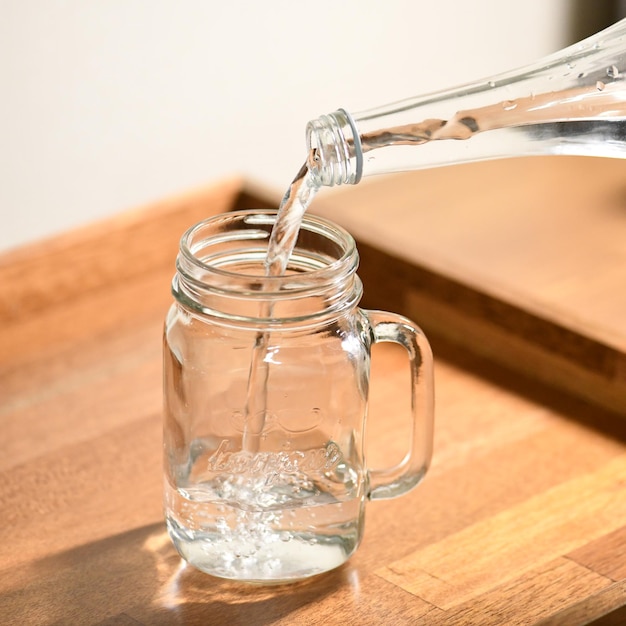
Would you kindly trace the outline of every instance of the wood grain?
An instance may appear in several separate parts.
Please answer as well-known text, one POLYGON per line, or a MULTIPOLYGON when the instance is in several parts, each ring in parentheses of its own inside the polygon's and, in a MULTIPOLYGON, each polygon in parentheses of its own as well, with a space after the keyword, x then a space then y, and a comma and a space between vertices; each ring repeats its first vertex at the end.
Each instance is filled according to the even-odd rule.
MULTIPOLYGON (((626 600, 626 422, 600 407, 515 370, 450 338, 435 334, 437 409, 434 463, 424 483, 402 499, 368 504, 365 540, 349 563, 330 574, 290 586, 252 587, 211 578, 181 563, 165 532, 161 510, 161 327, 171 299, 169 290, 179 235, 201 217, 235 207, 273 204, 272 195, 234 180, 0 256, 0 505, 0 623, 27 625, 78 624, 332 625, 337 624, 581 625, 621 618, 626 600)), ((406 443, 407 377, 406 354, 389 346, 377 346, 373 354, 371 402, 367 433, 368 457, 372 466, 388 465, 402 456, 406 443)), ((362 267, 366 290, 375 289, 378 276, 362 267)), ((395 301, 377 302, 381 307, 394 309, 395 301)), ((332 209, 330 199, 320 210, 332 209)))
POLYGON ((604 465, 597 472, 589 473, 557 486, 494 515, 387 565, 376 571, 380 576, 443 609, 448 609, 501 585, 578 548, 615 530, 626 517, 626 491, 616 488, 616 484, 626 484, 626 454, 604 465))

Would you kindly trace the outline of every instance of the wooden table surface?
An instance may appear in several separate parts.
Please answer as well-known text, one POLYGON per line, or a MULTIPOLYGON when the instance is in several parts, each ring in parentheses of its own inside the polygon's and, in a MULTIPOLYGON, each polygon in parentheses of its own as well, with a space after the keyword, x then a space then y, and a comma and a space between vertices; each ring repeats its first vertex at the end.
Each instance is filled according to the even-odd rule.
MULTIPOLYGON (((437 417, 434 463, 425 481, 410 494, 396 500, 368 503, 364 542, 350 562, 332 573, 289 586, 255 587, 217 580, 182 564, 166 535, 161 509, 161 328, 171 298, 169 290, 178 238, 187 226, 212 213, 232 208, 235 197, 248 202, 240 180, 234 180, 0 256, 0 624, 43 624, 378 625, 605 625, 626 623, 626 524, 626 422, 607 411, 500 366, 444 340, 435 340, 437 417)), ((375 351, 368 447, 371 466, 397 460, 404 447, 407 374, 404 354, 378 346, 375 351)))

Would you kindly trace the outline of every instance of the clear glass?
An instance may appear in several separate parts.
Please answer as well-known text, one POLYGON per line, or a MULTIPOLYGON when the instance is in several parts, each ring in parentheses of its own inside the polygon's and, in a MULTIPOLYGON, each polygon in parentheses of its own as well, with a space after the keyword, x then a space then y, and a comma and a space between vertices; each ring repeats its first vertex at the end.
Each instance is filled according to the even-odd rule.
POLYGON ((182 238, 173 287, 175 301, 166 318, 164 333, 164 445, 165 513, 169 535, 182 557, 199 569, 216 576, 252 582, 285 582, 304 578, 338 567, 357 549, 362 537, 365 504, 368 498, 389 498, 403 494, 417 485, 428 469, 432 451, 433 427, 432 355, 426 338, 412 322, 396 314, 359 309, 362 286, 356 272, 358 257, 353 238, 341 228, 317 217, 305 217, 285 276, 265 276, 264 265, 269 237, 276 218, 275 212, 243 211, 216 216, 191 228, 182 238), (398 342, 409 351, 412 437, 404 460, 397 466, 382 470, 368 468, 363 449, 367 410, 371 345, 380 341, 398 342))
POLYGON ((311 121, 307 126, 307 145, 316 157, 308 161, 317 185, 355 184, 364 176, 466 162, 517 156, 555 154, 626 158, 626 86, 624 80, 626 69, 626 19, 601 32, 527 67, 451 89, 406 100, 352 115, 342 109, 311 121))

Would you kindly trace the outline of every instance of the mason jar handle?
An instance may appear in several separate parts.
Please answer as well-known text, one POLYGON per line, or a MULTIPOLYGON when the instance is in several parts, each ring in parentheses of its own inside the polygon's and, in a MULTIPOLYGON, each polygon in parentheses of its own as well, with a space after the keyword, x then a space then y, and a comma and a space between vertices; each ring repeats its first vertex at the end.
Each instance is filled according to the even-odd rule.
POLYGON ((374 343, 388 342, 400 344, 408 351, 411 374, 411 432, 410 447, 404 459, 396 466, 386 469, 369 469, 370 490, 369 499, 387 499, 402 495, 414 488, 420 482, 427 472, 432 455, 434 422, 434 391, 432 350, 422 330, 405 317, 392 313, 380 311, 364 310, 364 314, 368 318, 374 343))

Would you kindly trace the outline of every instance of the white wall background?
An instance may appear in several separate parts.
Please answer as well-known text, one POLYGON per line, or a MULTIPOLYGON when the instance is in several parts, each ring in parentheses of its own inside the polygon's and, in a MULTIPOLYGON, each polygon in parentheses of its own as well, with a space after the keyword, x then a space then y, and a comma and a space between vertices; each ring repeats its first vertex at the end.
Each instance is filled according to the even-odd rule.
POLYGON ((565 45, 568 0, 319 0, 313 1, 279 0, 0 0, 0 249, 5 249, 234 174, 242 174, 282 192, 304 159, 304 126, 309 119, 341 106, 354 111, 479 78, 524 64, 565 45))

